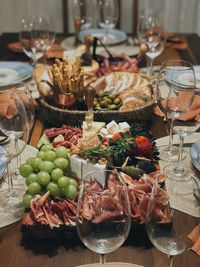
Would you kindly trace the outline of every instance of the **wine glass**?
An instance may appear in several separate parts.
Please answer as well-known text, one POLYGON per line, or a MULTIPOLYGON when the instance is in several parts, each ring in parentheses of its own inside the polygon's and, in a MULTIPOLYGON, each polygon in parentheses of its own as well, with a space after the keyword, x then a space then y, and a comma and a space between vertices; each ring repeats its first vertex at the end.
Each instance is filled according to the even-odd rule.
POLYGON ((181 213, 181 220, 179 214, 180 212, 174 209, 171 204, 170 200, 174 198, 180 197, 175 189, 172 193, 171 191, 170 198, 167 192, 161 197, 160 191, 164 192, 158 183, 157 180, 155 180, 149 200, 147 209, 146 218, 146 231, 150 240, 155 247, 160 251, 168 255, 169 261, 169 266, 172 267, 173 263, 173 256, 182 254, 184 252, 190 249, 192 245, 192 243, 188 237, 187 237, 191 232, 193 228, 198 222, 198 220, 196 220, 192 217, 184 213, 181 213))
MULTIPOLYGON (((20 83, 14 84, 10 86, 12 88, 10 89, 12 92, 16 92, 21 99, 25 107, 27 117, 28 129, 29 127, 28 131, 30 132, 32 128, 34 123, 35 111, 36 104, 29 89, 28 85, 22 82, 20 83)), ((21 164, 21 160, 20 153, 17 157, 17 162, 16 166, 19 167, 21 164)), ((16 144, 18 150, 18 140, 16 143, 16 144)), ((16 174, 18 174, 18 167, 16 170, 16 174)))
MULTIPOLYGON (((177 107, 177 112, 172 110, 171 110, 170 106, 173 102, 169 98, 175 99, 175 94, 177 101, 182 93, 178 88, 175 82, 176 77, 185 77, 181 82, 187 84, 188 75, 184 75, 189 73, 192 78, 193 76, 193 82, 195 79, 195 75, 193 67, 191 63, 183 60, 168 60, 163 62, 160 68, 160 71, 158 75, 156 83, 158 97, 158 104, 162 112, 164 113, 168 123, 169 123, 169 144, 164 146, 159 147, 160 157, 161 160, 170 162, 177 161, 178 157, 178 150, 176 146, 173 146, 173 124, 175 120, 179 115, 187 110, 192 102, 195 92, 195 84, 192 85, 193 88, 190 92, 190 98, 188 98, 188 102, 185 102, 185 107, 177 107), (175 92, 179 92, 177 96, 175 92)), ((187 90, 187 86, 185 89, 187 90)), ((181 90, 181 85, 180 88, 181 90)), ((181 155, 184 156, 186 155, 181 155)))
POLYGON ((99 0, 98 5, 98 23, 101 28, 105 29, 105 34, 103 40, 104 44, 109 44, 110 42, 109 32, 111 28, 112 29, 115 28, 119 18, 119 10, 118 1, 116 0, 99 0))
POLYGON ((113 170, 104 170, 100 169, 87 173, 82 181, 78 202, 76 221, 76 226, 79 237, 86 247, 95 252, 100 253, 100 263, 105 265, 105 254, 109 253, 119 248, 125 241, 129 233, 131 221, 129 200, 126 186, 120 174, 113 170))
POLYGON ((79 42, 79 32, 82 30, 86 30, 91 27, 93 20, 93 14, 94 10, 93 8, 92 1, 88 0, 74 0, 73 3, 73 16, 74 20, 75 36, 75 44, 78 44, 79 42))
POLYGON ((30 58, 32 59, 32 63, 35 67, 35 65, 40 58, 44 55, 44 50, 39 49, 39 47, 36 47, 36 42, 33 42, 32 37, 32 30, 37 19, 35 18, 37 17, 31 16, 33 17, 22 18, 21 23, 21 30, 19 34, 19 39, 22 46, 22 49, 25 54, 30 58))
POLYGON ((154 59, 160 55, 163 51, 164 49, 165 39, 163 36, 162 22, 160 17, 159 16, 157 11, 153 9, 142 9, 139 17, 138 26, 138 36, 140 43, 145 45, 146 46, 147 68, 147 75, 152 76, 153 74, 153 63, 154 59))
POLYGON ((34 21, 31 33, 31 37, 34 48, 35 47, 37 51, 41 51, 43 52, 45 64, 46 64, 46 59, 45 54, 48 49, 50 49, 55 41, 55 32, 52 18, 48 15, 39 15, 41 16, 36 16, 34 17, 34 21))
POLYGON ((12 211, 17 212, 13 205, 18 204, 19 201, 17 193, 19 189, 13 178, 13 171, 10 167, 11 160, 19 155, 25 148, 28 138, 29 134, 29 130, 26 112, 25 107, 20 97, 16 91, 12 90, 10 90, 8 86, 3 88, 1 86, 0 95, 1 106, 0 111, 0 144, 4 151, 0 155, 0 160, 7 163, 7 173, 6 173, 8 181, 8 190, 5 190, 5 192, 1 192, 2 194, 2 199, 5 203, 12 211))

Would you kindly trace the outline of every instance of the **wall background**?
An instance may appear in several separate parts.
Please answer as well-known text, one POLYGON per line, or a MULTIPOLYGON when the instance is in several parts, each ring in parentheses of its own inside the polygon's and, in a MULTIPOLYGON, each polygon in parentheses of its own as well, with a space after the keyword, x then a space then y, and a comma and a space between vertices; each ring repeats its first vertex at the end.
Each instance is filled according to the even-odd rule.
MULTIPOLYGON (((62 17, 62 0, 0 0, 0 33, 5 32, 18 32, 20 29, 20 18, 26 15, 43 14, 51 14, 54 20, 55 28, 57 32, 63 32, 62 17)), ((175 32, 180 32, 188 33, 188 32, 200 34, 200 0, 139 0, 140 9, 141 8, 152 6, 157 8, 161 13, 163 18, 165 30, 175 32)), ((122 0, 122 18, 121 29, 127 32, 131 32, 132 10, 132 0, 122 0)), ((73 32, 72 13, 71 5, 73 0, 69 0, 69 16, 70 28, 73 32)), ((96 3, 96 0, 90 0, 91 2, 96 3)), ((95 7, 94 12, 95 14, 95 7)))

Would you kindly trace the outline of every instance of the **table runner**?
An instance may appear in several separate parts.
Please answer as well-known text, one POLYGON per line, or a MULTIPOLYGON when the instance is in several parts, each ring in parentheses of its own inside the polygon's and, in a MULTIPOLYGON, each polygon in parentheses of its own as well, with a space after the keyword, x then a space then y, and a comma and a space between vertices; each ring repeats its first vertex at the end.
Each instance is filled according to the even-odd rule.
MULTIPOLYGON (((186 181, 180 183, 179 181, 174 181, 171 179, 166 179, 165 184, 166 182, 166 188, 170 195, 170 203, 171 207, 182 212, 195 217, 200 218, 200 205, 198 201, 196 199, 193 193, 193 188, 195 183, 190 179, 186 181), (175 187, 179 189, 181 191, 181 195, 177 196, 173 196, 173 191, 175 187)), ((192 135, 185 138, 184 145, 184 149, 186 153, 186 157, 183 162, 184 166, 188 168, 190 168, 191 174, 197 178, 196 181, 199 185, 200 188, 200 173, 196 171, 195 170, 190 158, 190 149, 193 143, 194 143, 199 140, 200 140, 200 133, 196 133, 192 135)), ((158 148, 163 145, 167 145, 169 141, 169 137, 168 136, 156 140, 156 141, 158 148)), ((169 162, 159 161, 160 167, 162 170, 165 166, 169 165, 169 162)), ((174 135, 174 144, 178 144, 179 142, 179 137, 178 135, 174 135)), ((174 163, 174 167, 175 165, 177 163, 174 163)))

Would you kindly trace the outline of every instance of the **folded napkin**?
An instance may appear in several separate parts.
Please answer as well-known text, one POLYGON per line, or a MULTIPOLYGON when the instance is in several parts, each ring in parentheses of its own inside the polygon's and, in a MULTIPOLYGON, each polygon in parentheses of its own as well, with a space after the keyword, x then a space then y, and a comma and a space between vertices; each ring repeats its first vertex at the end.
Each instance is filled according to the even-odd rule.
POLYGON ((199 255, 200 255, 200 224, 198 224, 192 231, 188 236, 188 237, 193 243, 193 245, 191 249, 199 255))
POLYGON ((22 47, 20 42, 16 42, 8 44, 8 49, 9 49, 14 52, 21 53, 22 51, 22 47))
MULTIPOLYGON (((191 106, 189 110, 182 115, 181 115, 180 119, 184 121, 186 121, 194 118, 198 121, 200 122, 200 96, 198 95, 196 95, 191 106)), ((153 112, 157 115, 161 117, 164 117, 165 115, 161 110, 159 107, 160 106, 157 106, 155 107, 153 112)), ((162 100, 165 101, 167 100, 162 100)))
MULTIPOLYGON (((0 116, 2 116, 6 118, 11 119, 16 116, 18 112, 16 104, 14 98, 11 96, 13 95, 1 94, 0 95, 0 116)), ((27 96, 25 92, 21 91, 19 92, 18 92, 23 103, 24 103, 25 107, 29 108, 31 106, 32 108, 36 108, 37 106, 37 102, 36 104, 35 100, 31 100, 34 102, 30 102, 30 100, 27 96)), ((13 89, 9 89, 13 92, 17 91, 16 90, 15 88, 11 88, 13 89)))
POLYGON ((164 36, 166 39, 166 47, 170 47, 170 48, 182 50, 187 49, 188 45, 184 37, 175 35, 175 34, 168 32, 164 32, 164 36))
POLYGON ((45 54, 48 59, 55 58, 63 58, 63 53, 64 49, 58 44, 53 44, 51 48, 47 50, 45 54))

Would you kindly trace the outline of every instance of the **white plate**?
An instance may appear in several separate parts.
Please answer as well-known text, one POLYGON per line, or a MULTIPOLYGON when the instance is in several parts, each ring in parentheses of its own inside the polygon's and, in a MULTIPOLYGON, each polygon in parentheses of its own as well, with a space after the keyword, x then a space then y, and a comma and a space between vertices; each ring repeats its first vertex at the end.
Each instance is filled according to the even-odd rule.
MULTIPOLYGON (((108 38, 107 45, 116 45, 125 42, 127 39, 127 34, 124 32, 123 31, 114 29, 110 29, 108 34, 108 38)), ((79 39, 82 43, 83 41, 85 36, 90 35, 91 35, 100 39, 101 39, 101 41, 105 43, 104 38, 105 40, 106 30, 104 29, 100 29, 96 28, 98 29, 90 29, 84 30, 79 33, 79 39)))
POLYGON ((31 77, 32 76, 33 68, 33 67, 28 64, 29 63, 10 61, 0 61, 0 86, 3 86, 8 85, 14 83, 21 82, 31 77))
MULTIPOLYGON (((173 69, 173 77, 172 75, 172 71, 170 74, 170 69, 166 74, 166 78, 168 82, 171 82, 172 80, 178 84, 182 84, 181 83, 184 77, 184 81, 185 84, 185 80, 189 86, 193 80, 193 77, 191 77, 191 74, 186 72, 182 73, 179 72, 179 67, 177 67, 177 71, 174 71, 173 69)), ((194 68, 197 84, 196 82, 197 89, 198 87, 200 90, 200 67, 199 65, 195 65, 194 68)), ((175 66, 174 68, 176 68, 175 66)))
POLYGON ((192 162, 196 168, 200 171, 200 140, 196 141, 191 147, 190 152, 190 154, 192 162))
MULTIPOLYGON (((64 56, 65 55, 72 53, 79 55, 79 56, 85 52, 85 45, 80 45, 79 47, 75 49, 73 46, 74 42, 74 37, 68 37, 61 42, 61 47, 67 51, 64 52, 64 56)), ((112 53, 121 54, 121 53, 125 53, 130 56, 134 56, 138 54, 139 52, 139 46, 133 46, 124 44, 120 44, 118 45, 114 45, 111 47, 109 47, 109 51, 112 53)), ((96 51, 97 55, 98 54, 106 53, 104 48, 101 46, 97 46, 96 51)))

